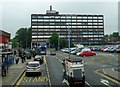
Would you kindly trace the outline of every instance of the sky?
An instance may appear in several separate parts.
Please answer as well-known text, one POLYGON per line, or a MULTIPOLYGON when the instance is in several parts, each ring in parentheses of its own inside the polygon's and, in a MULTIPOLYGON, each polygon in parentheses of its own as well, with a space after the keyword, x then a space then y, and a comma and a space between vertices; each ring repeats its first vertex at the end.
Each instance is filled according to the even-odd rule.
POLYGON ((59 14, 94 14, 100 14, 104 15, 104 28, 105 34, 110 34, 114 32, 118 32, 118 1, 120 0, 46 0, 42 1, 38 0, 18 0, 20 1, 14 0, 4 0, 0 2, 0 19, 3 19, 1 20, 0 21, 0 28, 5 31, 11 33, 11 38, 13 38, 14 37, 16 32, 18 29, 27 27, 28 29, 31 25, 31 14, 36 13, 45 14, 47 9, 48 11, 51 4, 54 11, 55 10, 59 12, 59 14))

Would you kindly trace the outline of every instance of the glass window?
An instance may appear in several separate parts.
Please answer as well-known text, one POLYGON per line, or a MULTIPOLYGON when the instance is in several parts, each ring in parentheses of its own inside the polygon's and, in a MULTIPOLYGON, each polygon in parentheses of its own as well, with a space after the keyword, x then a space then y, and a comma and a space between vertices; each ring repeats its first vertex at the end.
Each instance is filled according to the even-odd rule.
POLYGON ((37 19, 32 19, 32 21, 37 21, 37 19))
POLYGON ((38 18, 44 18, 44 16, 38 16, 38 18))
POLYGON ((32 18, 37 18, 37 16, 35 15, 33 15, 32 18))

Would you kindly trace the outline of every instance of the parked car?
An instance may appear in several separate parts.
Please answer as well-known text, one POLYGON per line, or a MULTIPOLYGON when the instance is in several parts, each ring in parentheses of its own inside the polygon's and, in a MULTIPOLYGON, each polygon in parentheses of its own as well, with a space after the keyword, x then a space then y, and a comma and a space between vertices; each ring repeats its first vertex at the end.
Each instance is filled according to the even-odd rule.
POLYGON ((81 48, 76 54, 78 56, 84 51, 91 51, 91 49, 86 47, 85 48, 81 48))
POLYGON ((39 55, 37 55, 34 57, 34 61, 39 61, 40 64, 44 63, 43 62, 43 56, 39 55))
POLYGON ((120 53, 120 48, 117 48, 116 51, 118 53, 120 53))
POLYGON ((37 74, 41 74, 41 67, 39 62, 37 61, 31 61, 33 62, 28 62, 26 65, 26 73, 25 73, 27 77, 28 74, 32 75, 30 74, 35 74, 35 75, 37 74))
POLYGON ((83 56, 81 57, 86 56, 92 56, 96 55, 96 52, 88 51, 85 51, 81 52, 80 56, 83 56))

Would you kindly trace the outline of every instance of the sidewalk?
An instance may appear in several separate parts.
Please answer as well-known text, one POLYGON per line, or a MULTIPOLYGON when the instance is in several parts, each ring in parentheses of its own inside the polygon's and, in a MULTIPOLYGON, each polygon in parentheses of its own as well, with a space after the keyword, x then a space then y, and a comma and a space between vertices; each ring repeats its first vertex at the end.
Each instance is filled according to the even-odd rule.
POLYGON ((26 63, 21 63, 21 59, 18 64, 13 64, 13 65, 9 67, 8 72, 6 76, 2 76, 2 87, 9 86, 10 87, 14 86, 17 81, 18 81, 20 77, 23 73, 25 69, 26 65, 25 67, 26 63))

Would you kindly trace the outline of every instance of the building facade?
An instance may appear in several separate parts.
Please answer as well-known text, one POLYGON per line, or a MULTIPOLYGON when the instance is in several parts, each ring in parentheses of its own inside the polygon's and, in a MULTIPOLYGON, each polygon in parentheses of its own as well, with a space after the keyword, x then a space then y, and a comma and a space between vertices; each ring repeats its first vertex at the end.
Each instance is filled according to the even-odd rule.
POLYGON ((0 30, 0 50, 7 49, 8 45, 9 45, 10 37, 10 33, 6 32, 2 30, 0 30))
POLYGON ((58 14, 60 13, 52 9, 51 5, 50 8, 50 10, 48 10, 47 9, 46 14, 32 14, 31 17, 31 21, 32 35, 32 39, 31 46, 39 44, 39 42, 48 42, 48 40, 53 32, 57 32, 59 36, 60 37, 64 37, 62 38, 68 39, 68 28, 70 29, 71 33, 70 39, 71 43, 76 44, 94 44, 101 44, 103 43, 104 29, 104 16, 102 15, 89 15, 73 14, 58 14))

